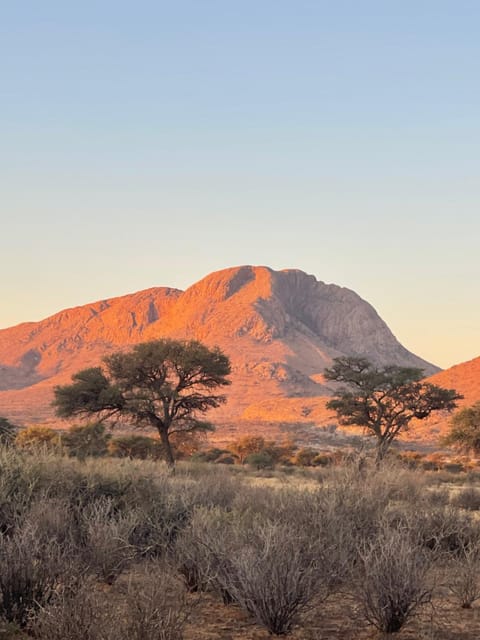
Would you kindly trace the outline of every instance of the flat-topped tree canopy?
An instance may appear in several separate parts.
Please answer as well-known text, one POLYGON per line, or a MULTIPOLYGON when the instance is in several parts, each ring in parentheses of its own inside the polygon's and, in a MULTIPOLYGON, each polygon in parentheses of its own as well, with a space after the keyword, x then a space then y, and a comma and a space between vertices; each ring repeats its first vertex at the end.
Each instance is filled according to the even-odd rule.
POLYGON ((432 412, 441 410, 452 411, 456 406, 456 401, 463 397, 453 389, 447 389, 422 381, 423 369, 393 365, 378 367, 363 357, 352 356, 335 359, 332 367, 325 369, 324 379, 344 384, 334 393, 335 397, 327 403, 327 408, 335 410, 340 424, 365 427, 377 440, 377 461, 381 460, 398 434, 407 429, 412 419, 426 419, 432 412))
POLYGON ((104 358, 102 366, 82 370, 72 376, 72 384, 54 387, 54 405, 58 416, 66 418, 82 415, 116 422, 120 419, 139 427, 151 426, 157 429, 164 448, 167 464, 174 465, 174 459, 169 437, 174 433, 211 430, 213 426, 199 418, 211 408, 216 408, 226 401, 226 395, 216 393, 217 388, 231 384, 227 378, 231 370, 229 359, 217 347, 211 348, 197 341, 184 341, 169 339, 162 339, 135 345, 130 352, 117 352, 104 358))

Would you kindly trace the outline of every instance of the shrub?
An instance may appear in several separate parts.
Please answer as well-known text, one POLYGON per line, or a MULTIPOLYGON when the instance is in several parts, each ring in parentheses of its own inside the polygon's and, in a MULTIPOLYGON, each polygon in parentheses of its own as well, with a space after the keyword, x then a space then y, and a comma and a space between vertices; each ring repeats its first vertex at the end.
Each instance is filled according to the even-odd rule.
POLYGON ((219 577, 220 573, 228 575, 229 559, 230 555, 235 552, 235 541, 229 534, 229 522, 233 516, 218 508, 197 508, 189 525, 178 537, 175 547, 175 559, 178 570, 182 576, 188 589, 193 592, 212 590, 218 592, 222 597, 225 603, 231 602, 231 597, 219 577))
POLYGON ((373 470, 366 474, 352 466, 332 469, 331 477, 328 485, 317 494, 319 504, 318 509, 341 524, 342 529, 348 529, 352 538, 360 543, 374 538, 393 495, 398 491, 397 476, 386 470, 373 470))
POLYGON ((206 474, 204 467, 202 476, 195 478, 188 476, 183 479, 183 484, 178 478, 175 484, 176 491, 180 492, 181 497, 185 505, 189 505, 191 510, 197 506, 218 506, 227 509, 231 508, 233 501, 238 494, 243 491, 243 485, 242 478, 233 476, 228 469, 222 466, 211 466, 206 474))
POLYGON ((461 550, 453 559, 451 570, 452 570, 452 576, 449 587, 462 608, 470 608, 475 601, 480 599, 480 546, 477 544, 463 546, 461 550))
POLYGON ((95 457, 101 457, 107 455, 107 445, 111 435, 107 433, 104 425, 100 422, 95 422, 82 425, 75 425, 62 435, 62 443, 70 456, 83 460, 88 456, 95 457))
POLYGON ((33 495, 36 490, 36 479, 29 477, 27 460, 23 454, 15 449, 2 447, 0 450, 0 534, 10 534, 18 523, 19 519, 29 508, 33 495))
POLYGON ((0 417, 0 444, 4 445, 8 445, 13 443, 18 431, 18 427, 12 423, 5 417, 0 417))
POLYGON ((457 553, 461 552, 465 545, 469 545, 479 540, 480 536, 480 526, 468 514, 462 513, 450 506, 446 506, 420 510, 412 509, 404 514, 408 531, 416 532, 423 546, 436 554, 457 553))
POLYGON ((141 556, 150 558, 163 556, 167 550, 171 548, 179 534, 188 523, 191 516, 191 507, 187 505, 178 493, 173 492, 168 494, 152 495, 146 500, 139 502, 137 509, 138 521, 130 533, 129 541, 141 556))
POLYGON ((43 495, 39 494, 24 517, 24 525, 32 527, 35 531, 37 541, 47 546, 53 544, 63 548, 71 549, 78 543, 79 533, 75 516, 66 500, 59 498, 50 498, 43 495))
POLYGON ((325 453, 317 453, 312 461, 312 466, 320 466, 325 467, 336 463, 335 457, 331 454, 325 453))
POLYGON ((176 548, 177 565, 190 591, 212 590, 220 594, 226 604, 234 600, 272 633, 279 635, 286 633, 290 630, 300 612, 307 607, 314 596, 321 601, 337 586, 344 567, 338 556, 345 557, 342 532, 336 527, 329 532, 324 526, 320 531, 298 527, 294 516, 291 522, 272 522, 252 511, 238 512, 226 512, 217 508, 196 510, 190 525, 179 537, 176 548))
POLYGON ((90 570, 107 584, 112 584, 135 556, 135 550, 129 541, 133 531, 138 521, 136 513, 131 511, 124 514, 113 512, 112 502, 107 499, 92 504, 90 508, 83 511, 85 539, 84 559, 90 570))
POLYGON ((418 468, 424 457, 420 452, 410 450, 398 453, 400 461, 404 463, 408 467, 412 469, 418 468))
POLYGON ((438 489, 432 489, 428 490, 425 494, 425 498, 428 503, 433 506, 443 506, 447 505, 450 501, 450 493, 448 489, 444 488, 440 488, 438 489))
POLYGON ((60 435, 53 429, 39 425, 35 425, 26 428, 19 431, 15 439, 15 444, 21 448, 30 449, 42 448, 53 449, 57 448, 60 444, 60 435))
POLYGON ((177 459, 189 459, 193 455, 198 452, 208 436, 206 431, 195 431, 191 432, 183 431, 177 433, 173 433, 171 437, 171 444, 177 459))
POLYGON ((456 474, 465 472, 465 467, 462 463, 456 462, 448 462, 443 465, 443 470, 449 473, 456 474))
POLYGON ((233 465, 236 463, 236 459, 233 455, 226 453, 228 454, 223 454, 218 457, 215 461, 216 464, 233 465))
POLYGON ((0 615, 8 621, 16 623, 22 627, 26 625, 32 609, 43 606, 49 601, 53 594, 58 577, 65 568, 62 562, 60 551, 54 543, 47 545, 41 543, 38 539, 35 528, 31 527, 20 528, 10 537, 0 537, 0 615))
POLYGON ((426 555, 418 545, 402 532, 385 530, 361 552, 362 566, 362 576, 356 589, 366 620, 380 631, 387 633, 397 632, 420 606, 430 601, 433 589, 427 578, 429 566, 426 555))
MULTIPOLYGON (((104 469, 102 473, 90 468, 85 468, 85 473, 76 475, 76 481, 74 485, 64 489, 66 489, 69 501, 73 509, 81 515, 84 508, 90 508, 94 503, 98 501, 102 502, 107 501, 111 504, 112 511, 122 511, 125 507, 133 488, 133 479, 127 475, 123 475, 117 471, 114 466, 113 470, 109 468, 104 469)), ((141 478, 137 481, 141 484, 141 478)))
POLYGON ((443 440, 443 444, 452 446, 464 451, 470 451, 475 454, 480 452, 480 402, 477 402, 473 405, 462 409, 455 414, 451 420, 451 428, 448 434, 443 440))
POLYGON ((462 489, 452 496, 451 500, 451 504, 457 507, 468 510, 475 511, 480 509, 480 490, 473 487, 467 487, 462 489))
POLYGON ((302 466, 314 466, 314 462, 318 454, 318 450, 311 448, 300 448, 296 453, 293 461, 295 465, 302 466))
POLYGON ((108 450, 109 454, 115 457, 136 459, 147 459, 158 460, 163 457, 163 449, 159 440, 145 436, 132 434, 117 437, 112 439, 108 445, 108 450))
POLYGON ((266 523, 257 526, 234 554, 219 569, 219 579, 225 591, 271 633, 277 635, 283 635, 290 631, 298 616, 330 580, 330 576, 325 574, 321 555, 315 545, 290 526, 276 523, 266 523))
POLYGON ((58 591, 53 596, 50 603, 36 611, 31 617, 29 623, 29 629, 39 640, 113 640, 119 637, 118 630, 118 622, 114 612, 101 601, 97 592, 93 581, 88 579, 58 591))
POLYGON ((274 460, 271 454, 267 451, 264 450, 259 452, 250 454, 245 458, 245 462, 253 467, 258 470, 267 469, 273 469, 275 465, 274 460))
POLYGON ((226 456, 232 456, 231 452, 226 449, 212 448, 195 452, 191 457, 191 462, 217 462, 221 457, 226 456))
POLYGON ((185 591, 180 582, 165 565, 157 564, 151 564, 145 567, 137 584, 130 583, 127 595, 126 618, 122 637, 132 640, 183 640, 183 629, 188 616, 188 612, 185 591))
POLYGON ((252 454, 261 452, 265 447, 265 440, 262 436, 246 435, 238 440, 230 444, 230 449, 237 457, 240 464, 244 464, 247 457, 252 454))

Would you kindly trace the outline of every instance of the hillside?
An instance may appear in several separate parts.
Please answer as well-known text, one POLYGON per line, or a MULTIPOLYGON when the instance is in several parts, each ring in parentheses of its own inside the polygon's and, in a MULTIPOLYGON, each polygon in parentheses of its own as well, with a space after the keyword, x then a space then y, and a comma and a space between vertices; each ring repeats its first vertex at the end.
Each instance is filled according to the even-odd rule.
MULTIPOLYGON (((465 397, 458 402, 458 409, 468 406, 480 400, 480 356, 469 361, 453 366, 448 369, 439 372, 430 377, 428 381, 443 387, 455 389, 465 397)), ((448 432, 451 415, 447 414, 438 413, 432 415, 428 420, 415 423, 408 436, 411 440, 426 441, 436 441, 448 432)))
POLYGON ((371 305, 351 290, 319 281, 315 277, 298 270, 274 271, 266 267, 241 266, 212 273, 184 291, 165 287, 159 287, 62 311, 40 322, 23 324, 0 331, 0 414, 22 422, 52 422, 54 418, 50 406, 54 386, 69 380, 72 373, 84 367, 98 364, 104 354, 136 343, 161 337, 194 338, 211 345, 219 345, 231 358, 233 371, 228 404, 214 414, 216 420, 242 420, 305 421, 314 409, 305 408, 304 398, 313 406, 324 404, 320 398, 330 394, 321 373, 337 355, 362 354, 380 364, 394 363, 423 368, 429 375, 439 369, 409 352, 399 343, 371 305))

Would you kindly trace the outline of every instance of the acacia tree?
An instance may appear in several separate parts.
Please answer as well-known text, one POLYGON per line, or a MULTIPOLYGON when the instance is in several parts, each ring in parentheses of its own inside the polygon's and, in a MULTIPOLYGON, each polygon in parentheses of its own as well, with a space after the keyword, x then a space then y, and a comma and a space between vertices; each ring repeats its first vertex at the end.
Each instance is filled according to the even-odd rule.
POLYGON ((477 455, 480 454, 480 400, 470 407, 466 407, 461 410, 452 417, 450 430, 443 440, 443 444, 447 445, 451 445, 461 450, 470 451, 477 455))
POLYGON ((226 401, 226 396, 214 392, 217 388, 231 384, 226 377, 230 372, 229 358, 216 347, 211 349, 197 341, 178 341, 167 338, 135 345, 130 352, 118 352, 103 358, 103 366, 86 369, 74 374, 70 385, 58 386, 54 389, 54 406, 59 417, 86 416, 116 422, 120 421, 140 427, 150 426, 158 431, 164 450, 167 463, 173 467, 174 459, 170 438, 175 433, 212 430, 212 426, 198 417, 211 408, 216 408, 226 401))
POLYGON ((325 369, 324 375, 327 380, 344 383, 334 394, 334 398, 327 403, 327 408, 335 410, 340 424, 362 426, 377 439, 377 461, 382 460, 394 440, 400 432, 407 430, 412 419, 425 419, 434 411, 442 410, 451 411, 456 407, 456 400, 463 398, 453 389, 447 389, 422 381, 423 373, 421 369, 391 365, 379 368, 363 357, 341 357, 335 359, 332 367, 325 369))

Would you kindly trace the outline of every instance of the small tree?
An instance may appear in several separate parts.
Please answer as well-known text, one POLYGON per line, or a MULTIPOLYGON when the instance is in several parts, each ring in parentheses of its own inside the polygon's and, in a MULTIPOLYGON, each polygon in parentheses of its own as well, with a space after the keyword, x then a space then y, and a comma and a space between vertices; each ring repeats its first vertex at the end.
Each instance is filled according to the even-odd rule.
POLYGON ((151 426, 158 431, 168 465, 174 466, 174 458, 170 438, 174 433, 212 430, 211 424, 200 420, 198 416, 226 401, 226 397, 213 392, 219 387, 230 384, 226 377, 230 372, 229 359, 217 348, 211 349, 196 341, 177 341, 168 338, 136 345, 130 352, 119 352, 103 358, 103 366, 82 370, 72 376, 72 384, 56 387, 54 403, 57 415, 66 418, 79 415, 96 416, 104 420, 123 421, 139 427, 151 426))
POLYGON ((100 457, 107 454, 107 446, 111 435, 107 433, 104 425, 100 422, 94 422, 83 425, 75 425, 62 435, 62 443, 66 448, 70 456, 78 458, 82 460, 89 456, 94 457, 100 457))
POLYGON ((480 401, 472 405, 461 410, 454 415, 451 421, 451 428, 449 432, 443 440, 443 444, 449 446, 453 446, 461 450, 470 451, 477 455, 480 454, 480 401))
POLYGON ((332 367, 324 370, 324 376, 328 380, 345 384, 337 390, 334 398, 327 403, 327 407, 336 411, 340 424, 365 427, 368 432, 377 439, 377 462, 382 459, 397 436, 403 431, 407 430, 412 419, 425 419, 434 411, 442 410, 451 411, 456 407, 456 400, 463 398, 454 389, 447 389, 421 381, 423 373, 421 369, 393 365, 382 367, 375 366, 365 358, 357 357, 341 357, 335 359, 332 367))

